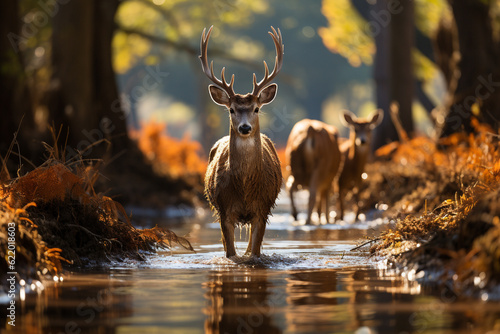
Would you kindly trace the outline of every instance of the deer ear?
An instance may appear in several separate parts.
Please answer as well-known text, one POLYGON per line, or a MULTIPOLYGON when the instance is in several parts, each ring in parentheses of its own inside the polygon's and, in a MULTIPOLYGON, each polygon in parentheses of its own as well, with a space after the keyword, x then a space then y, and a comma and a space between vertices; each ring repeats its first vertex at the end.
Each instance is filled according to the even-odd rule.
POLYGON ((276 95, 278 86, 276 85, 278 84, 271 84, 262 90, 258 97, 259 102, 261 105, 265 105, 271 103, 274 99, 276 95))
POLYGON ((369 123, 370 123, 370 126, 372 129, 379 125, 382 122, 384 113, 382 109, 377 109, 373 114, 369 123))
POLYGON ((230 108, 230 99, 226 92, 220 88, 214 85, 209 85, 209 92, 212 99, 216 104, 230 108))
POLYGON ((351 112, 347 110, 346 109, 340 117, 340 120, 343 125, 346 126, 353 125, 355 122, 356 116, 351 112))

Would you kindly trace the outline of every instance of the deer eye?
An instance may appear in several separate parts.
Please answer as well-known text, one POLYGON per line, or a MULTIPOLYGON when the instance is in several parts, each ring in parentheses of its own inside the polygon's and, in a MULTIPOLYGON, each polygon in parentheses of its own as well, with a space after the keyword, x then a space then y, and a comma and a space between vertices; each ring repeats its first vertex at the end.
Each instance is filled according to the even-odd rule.
POLYGON ((234 114, 234 109, 232 108, 230 108, 230 113, 233 114, 234 114))
POLYGON ((260 112, 259 111, 259 109, 257 106, 254 111, 256 113, 260 112))

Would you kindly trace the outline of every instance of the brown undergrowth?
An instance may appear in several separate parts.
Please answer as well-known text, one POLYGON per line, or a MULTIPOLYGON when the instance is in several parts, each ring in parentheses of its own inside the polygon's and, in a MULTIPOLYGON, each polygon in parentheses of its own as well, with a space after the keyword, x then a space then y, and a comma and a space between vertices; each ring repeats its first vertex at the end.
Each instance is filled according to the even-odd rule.
POLYGON ((396 262, 417 270, 440 269, 443 281, 451 281, 458 290, 476 286, 482 288, 500 284, 500 155, 499 136, 488 127, 473 121, 476 131, 476 135, 455 134, 436 143, 429 138, 419 137, 396 144, 391 144, 382 148, 375 153, 380 160, 371 165, 367 171, 369 177, 362 198, 366 206, 382 202, 388 204, 390 208, 388 215, 394 217, 394 228, 383 232, 379 243, 373 246, 371 251, 380 254, 391 255, 396 262), (381 194, 377 198, 368 194, 381 194))
POLYGON ((50 149, 50 155, 46 162, 25 175, 10 180, 4 172, 0 188, 0 251, 3 255, 0 260, 0 268, 5 269, 10 265, 8 255, 8 228, 15 225, 15 242, 16 252, 15 269, 23 279, 37 278, 44 273, 55 274, 61 270, 63 264, 74 267, 101 265, 110 261, 128 258, 143 260, 143 252, 152 252, 159 248, 169 248, 177 244, 192 251, 189 241, 166 229, 155 227, 150 229, 138 230, 131 224, 125 211, 121 204, 106 196, 95 192, 94 185, 99 176, 97 166, 83 161, 65 163, 59 158, 65 156, 56 149, 50 149))
MULTIPOLYGON (((187 204, 190 206, 198 206, 203 205, 203 180, 207 165, 207 160, 200 143, 190 138, 188 134, 181 139, 174 138, 169 135, 166 130, 167 124, 153 121, 150 121, 141 125, 141 130, 130 131, 130 137, 137 142, 137 146, 155 175, 171 180, 171 183, 184 183, 176 193, 177 198, 172 200, 181 204, 187 204)), ((156 198, 150 198, 149 203, 158 201, 156 198)))
POLYGON ((62 249, 56 248, 49 248, 37 231, 37 226, 27 216, 26 208, 34 206, 34 203, 29 203, 26 207, 17 209, 12 208, 4 201, 0 201, 0 270, 2 282, 6 281, 5 277, 8 272, 16 272, 23 279, 37 278, 41 274, 58 275, 62 266, 60 261, 65 261, 60 254, 62 249))
POLYGON ((207 159, 204 157, 203 150, 200 143, 190 139, 188 135, 181 139, 174 138, 168 135, 166 131, 166 124, 152 121, 142 125, 141 130, 132 132, 131 137, 137 140, 139 147, 157 171, 161 174, 167 174, 176 177, 197 176, 204 175, 207 165, 207 159))

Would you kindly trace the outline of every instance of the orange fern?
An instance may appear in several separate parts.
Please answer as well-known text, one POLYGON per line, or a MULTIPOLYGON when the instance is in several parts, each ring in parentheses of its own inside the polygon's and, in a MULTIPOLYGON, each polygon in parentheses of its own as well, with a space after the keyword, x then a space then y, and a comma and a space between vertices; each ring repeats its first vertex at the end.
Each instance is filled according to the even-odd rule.
POLYGON ((182 139, 173 138, 166 133, 166 124, 152 121, 143 125, 140 131, 132 133, 132 136, 138 141, 138 145, 148 159, 158 171, 174 176, 182 176, 188 174, 204 174, 207 166, 206 159, 203 154, 203 150, 199 142, 192 140, 187 133, 182 139))

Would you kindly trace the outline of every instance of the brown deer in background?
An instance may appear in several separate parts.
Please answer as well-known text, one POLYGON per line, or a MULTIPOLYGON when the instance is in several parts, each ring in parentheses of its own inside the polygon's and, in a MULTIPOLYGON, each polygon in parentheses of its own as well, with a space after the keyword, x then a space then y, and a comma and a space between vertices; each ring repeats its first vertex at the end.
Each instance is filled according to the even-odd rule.
POLYGON ((289 136, 285 152, 286 156, 286 164, 289 175, 286 184, 290 197, 293 217, 297 221, 297 210, 294 201, 294 193, 298 188, 309 189, 309 197, 306 224, 311 224, 311 215, 315 207, 317 208, 318 218, 321 219, 321 211, 323 206, 327 223, 329 223, 329 216, 328 195, 331 190, 333 181, 339 170, 341 163, 341 156, 337 140, 338 136, 338 132, 335 127, 316 120, 304 119, 295 124, 289 136))
POLYGON ((341 140, 340 147, 344 162, 342 170, 338 178, 338 192, 339 214, 338 216, 342 221, 344 217, 344 199, 348 191, 352 190, 356 205, 355 220, 358 220, 359 210, 359 193, 362 181, 362 175, 370 153, 370 147, 371 143, 372 131, 382 120, 383 116, 383 111, 379 109, 366 118, 357 118, 352 112, 345 111, 341 117, 343 124, 351 129, 349 139, 341 140))
POLYGON ((205 28, 202 33, 200 58, 203 71, 215 85, 209 85, 209 92, 212 99, 216 104, 227 107, 229 111, 230 123, 229 135, 216 142, 209 154, 209 163, 205 177, 205 195, 218 216, 222 233, 222 240, 227 258, 236 255, 234 243, 234 229, 236 224, 250 224, 250 235, 246 254, 259 256, 267 221, 281 188, 282 177, 279 159, 272 141, 266 136, 260 133, 259 120, 260 107, 272 102, 277 92, 277 85, 271 82, 281 70, 283 59, 283 46, 281 32, 271 27, 273 33, 269 32, 274 42, 277 53, 273 70, 271 74, 264 60, 265 76, 258 84, 254 72, 253 77, 253 92, 245 95, 237 94, 233 91, 234 74, 229 84, 225 81, 225 67, 221 72, 221 80, 215 77, 213 69, 213 60, 209 68, 207 57, 207 47, 213 25, 205 36, 205 28))

